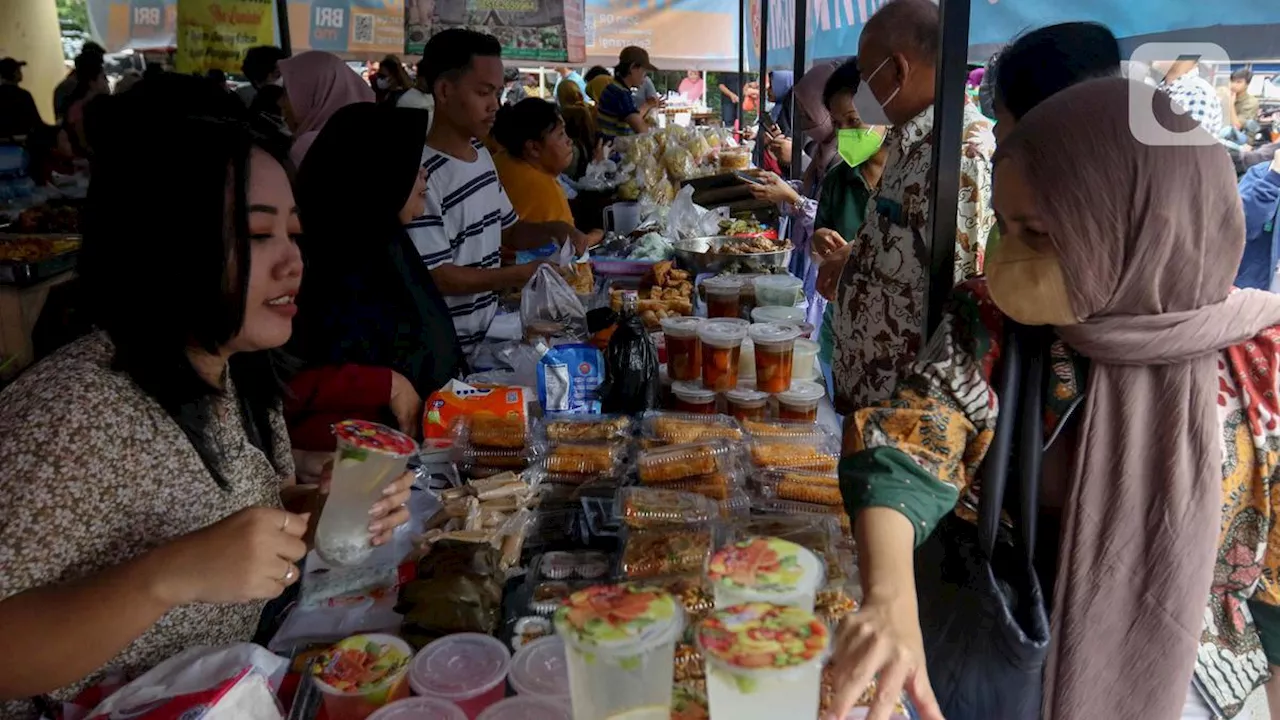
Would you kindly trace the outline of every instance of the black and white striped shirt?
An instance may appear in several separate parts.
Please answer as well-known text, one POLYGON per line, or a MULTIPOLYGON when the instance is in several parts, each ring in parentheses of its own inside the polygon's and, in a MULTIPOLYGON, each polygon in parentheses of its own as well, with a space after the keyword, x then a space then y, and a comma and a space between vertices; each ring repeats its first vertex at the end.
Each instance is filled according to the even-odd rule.
MULTIPOLYGON (((424 148, 422 162, 428 173, 426 213, 408 224, 407 229, 426 267, 431 270, 445 264, 477 268, 497 268, 500 264, 501 232, 517 222, 518 218, 498 179, 491 156, 479 141, 472 141, 478 155, 475 161, 467 162, 429 147, 424 148)), ((496 312, 498 296, 493 292, 446 296, 462 350, 469 354, 484 337, 496 312)))

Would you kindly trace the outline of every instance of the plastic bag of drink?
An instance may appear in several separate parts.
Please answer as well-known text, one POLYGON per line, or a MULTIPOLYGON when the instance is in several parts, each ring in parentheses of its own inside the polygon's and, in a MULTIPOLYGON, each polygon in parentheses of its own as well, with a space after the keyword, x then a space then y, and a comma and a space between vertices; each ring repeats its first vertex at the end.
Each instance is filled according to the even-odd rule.
POLYGON ((634 291, 624 294, 622 316, 609 341, 605 354, 606 380, 600 387, 602 412, 633 415, 658 407, 660 385, 658 352, 653 340, 645 329, 637 311, 638 299, 634 291))
POLYGON ((281 720, 283 716, 275 694, 288 667, 288 661, 257 645, 244 643, 227 646, 191 648, 165 661, 116 692, 89 713, 89 720, 106 720, 125 716, 135 720, 173 720, 179 718, 199 718, 203 720, 281 720))

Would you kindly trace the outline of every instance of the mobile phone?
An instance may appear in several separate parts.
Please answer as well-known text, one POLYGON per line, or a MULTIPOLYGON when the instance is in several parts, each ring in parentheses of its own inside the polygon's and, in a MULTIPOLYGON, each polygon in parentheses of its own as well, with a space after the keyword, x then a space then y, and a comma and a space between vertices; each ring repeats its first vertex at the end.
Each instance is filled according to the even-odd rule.
POLYGON ((770 115, 766 113, 762 113, 760 117, 761 125, 767 131, 772 134, 778 132, 778 125, 770 115))
POLYGON ((745 182, 756 185, 765 185, 764 181, 743 171, 735 171, 734 175, 739 179, 745 182))

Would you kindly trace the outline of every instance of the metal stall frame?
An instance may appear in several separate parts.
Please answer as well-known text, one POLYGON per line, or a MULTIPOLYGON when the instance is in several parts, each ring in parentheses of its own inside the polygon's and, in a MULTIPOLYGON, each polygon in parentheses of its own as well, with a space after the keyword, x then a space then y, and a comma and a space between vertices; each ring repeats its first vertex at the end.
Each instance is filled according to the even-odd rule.
POLYGON ((960 177, 960 157, 956 150, 964 145, 963 124, 971 0, 937 0, 940 14, 940 44, 936 75, 933 130, 932 165, 933 178, 930 200, 930 240, 927 244, 929 276, 925 290, 925 314, 921 350, 941 323, 948 298, 954 286, 955 245, 960 177))
POLYGON ((794 87, 800 83, 806 69, 807 31, 807 0, 794 0, 794 38, 793 43, 794 57, 793 64, 792 127, 792 147, 791 174, 792 179, 798 180, 803 177, 802 163, 804 146, 801 119, 801 110, 794 97, 794 87))

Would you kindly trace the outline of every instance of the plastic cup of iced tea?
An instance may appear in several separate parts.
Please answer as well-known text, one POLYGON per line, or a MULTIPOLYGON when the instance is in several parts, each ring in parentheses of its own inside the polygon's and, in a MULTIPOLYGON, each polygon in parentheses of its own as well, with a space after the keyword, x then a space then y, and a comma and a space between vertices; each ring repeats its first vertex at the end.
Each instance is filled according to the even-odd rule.
POLYGON ((702 345, 698 335, 698 329, 703 322, 702 318, 681 316, 665 318, 660 322, 665 338, 668 373, 674 381, 697 381, 701 376, 702 366, 702 345))
POLYGON ((737 277, 709 277, 701 283, 706 293, 707 318, 739 318, 741 314, 741 282, 737 277))
POLYGON ((682 412, 701 414, 713 414, 717 413, 716 392, 697 383, 689 382, 674 382, 671 389, 672 395, 672 409, 682 412))
POLYGON ((777 417, 781 420, 816 423, 817 419, 818 406, 825 395, 825 391, 822 386, 814 382, 794 381, 788 390, 774 395, 778 405, 777 417))
POLYGON ((779 393, 788 390, 792 381, 793 355, 796 340, 800 335, 800 329, 793 325, 772 323, 752 324, 749 329, 749 335, 753 343, 756 374, 756 389, 771 393, 779 393))
POLYGON ((766 419, 769 394, 752 388, 740 386, 724 393, 726 404, 726 413, 740 421, 745 420, 762 421, 766 419))
POLYGON ((717 318, 706 321, 699 329, 699 336, 703 345, 703 363, 702 374, 704 386, 717 391, 726 391, 737 386, 742 341, 746 338, 749 323, 744 320, 729 318, 717 318))

